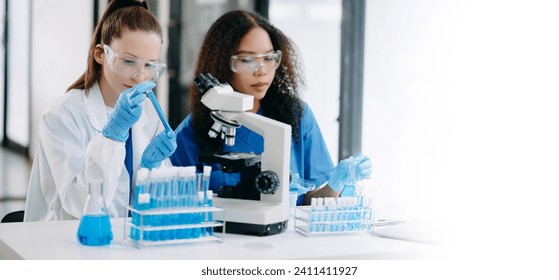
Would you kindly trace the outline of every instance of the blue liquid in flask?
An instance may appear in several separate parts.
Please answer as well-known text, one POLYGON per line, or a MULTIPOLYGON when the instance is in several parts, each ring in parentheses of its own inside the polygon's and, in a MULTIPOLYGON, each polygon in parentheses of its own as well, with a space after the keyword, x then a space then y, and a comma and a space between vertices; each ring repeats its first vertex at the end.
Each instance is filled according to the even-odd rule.
POLYGON ((103 195, 103 186, 102 179, 90 179, 89 186, 89 193, 86 201, 85 206, 78 230, 77 236, 80 243, 89 246, 100 246, 109 244, 113 238, 112 230, 108 213, 107 212, 103 195))
POLYGON ((78 239, 81 244, 89 246, 100 246, 109 244, 112 241, 113 237, 110 221, 108 215, 84 215, 81 220, 80 225, 78 231, 78 239))

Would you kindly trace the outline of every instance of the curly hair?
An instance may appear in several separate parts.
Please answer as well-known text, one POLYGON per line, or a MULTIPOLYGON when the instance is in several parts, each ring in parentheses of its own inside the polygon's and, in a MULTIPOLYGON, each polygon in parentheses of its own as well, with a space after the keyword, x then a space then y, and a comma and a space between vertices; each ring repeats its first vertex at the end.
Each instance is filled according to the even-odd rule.
MULTIPOLYGON (((275 76, 265 96, 261 101, 263 115, 272 119, 291 125, 293 139, 297 141, 300 130, 300 122, 303 110, 303 105, 298 92, 304 85, 303 73, 296 45, 278 29, 261 16, 247 11, 237 10, 225 14, 212 24, 205 37, 197 59, 194 74, 209 73, 220 81, 229 81, 233 74, 229 67, 230 58, 236 51, 243 37, 253 29, 259 27, 263 29, 269 34, 274 50, 281 50, 282 54, 281 64, 276 70, 275 76)), ((195 141, 202 152, 214 152, 222 149, 223 143, 220 138, 209 138, 208 132, 214 122, 210 116, 210 110, 201 101, 201 94, 193 83, 189 88, 190 96, 190 110, 192 114, 192 123, 195 133, 195 141)))

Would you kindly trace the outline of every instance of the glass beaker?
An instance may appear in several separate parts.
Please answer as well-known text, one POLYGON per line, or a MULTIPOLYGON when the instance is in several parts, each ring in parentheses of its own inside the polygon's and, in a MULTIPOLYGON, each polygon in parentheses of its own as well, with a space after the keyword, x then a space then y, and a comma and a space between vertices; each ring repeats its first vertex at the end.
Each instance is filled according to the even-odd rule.
POLYGON ((113 240, 113 235, 109 217, 103 195, 103 184, 102 179, 94 179, 89 181, 89 192, 81 219, 77 235, 79 242, 84 245, 91 246, 99 246, 108 244, 113 240))

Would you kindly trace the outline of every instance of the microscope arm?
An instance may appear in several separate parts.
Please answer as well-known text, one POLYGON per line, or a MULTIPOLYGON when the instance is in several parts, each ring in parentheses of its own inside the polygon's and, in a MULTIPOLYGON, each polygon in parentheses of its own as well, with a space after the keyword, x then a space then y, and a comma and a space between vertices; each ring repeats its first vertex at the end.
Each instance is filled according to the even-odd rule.
POLYGON ((289 189, 289 171, 291 144, 291 126, 275 120, 250 112, 244 112, 236 114, 235 119, 240 123, 263 137, 264 141, 264 151, 261 156, 261 171, 270 170, 275 172, 278 176, 280 180, 280 186, 275 195, 261 194, 261 201, 282 201, 282 197, 288 197, 289 189))

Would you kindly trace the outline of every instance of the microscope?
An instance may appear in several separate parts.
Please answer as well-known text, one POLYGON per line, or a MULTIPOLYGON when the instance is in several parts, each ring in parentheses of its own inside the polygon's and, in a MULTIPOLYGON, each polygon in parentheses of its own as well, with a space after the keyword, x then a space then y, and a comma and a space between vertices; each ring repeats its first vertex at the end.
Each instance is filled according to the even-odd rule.
POLYGON ((211 110, 211 116, 214 122, 208 134, 213 138, 220 136, 224 139, 226 145, 234 146, 236 129, 242 125, 262 136, 264 140, 264 149, 262 154, 246 153, 219 153, 211 155, 199 155, 198 161, 205 164, 218 163, 224 172, 239 172, 241 178, 239 183, 235 186, 224 186, 219 189, 217 197, 213 198, 214 206, 224 209, 216 219, 225 222, 225 232, 263 236, 276 234, 285 231, 289 217, 289 171, 291 144, 291 126, 269 118, 246 111, 253 108, 253 96, 235 92, 230 85, 221 83, 211 75, 201 73, 194 80, 198 90, 203 94, 201 102, 211 110))

